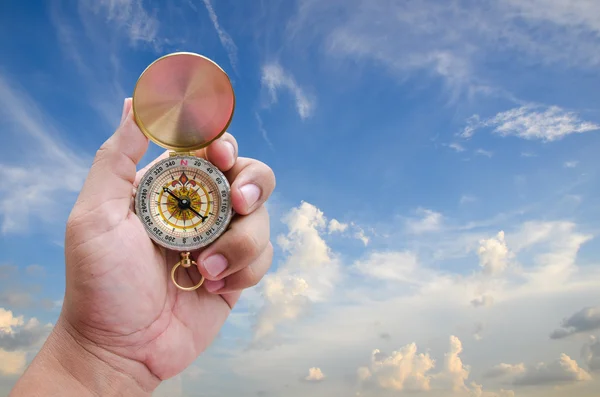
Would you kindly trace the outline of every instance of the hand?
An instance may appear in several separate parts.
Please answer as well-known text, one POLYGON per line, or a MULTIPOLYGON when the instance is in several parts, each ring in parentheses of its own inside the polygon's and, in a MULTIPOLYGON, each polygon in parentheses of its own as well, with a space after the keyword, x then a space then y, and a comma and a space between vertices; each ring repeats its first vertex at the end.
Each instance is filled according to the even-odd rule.
MULTIPOLYGON (((65 359, 58 346, 72 346, 93 361, 98 360, 105 371, 115 370, 133 382, 133 387, 149 394, 163 380, 177 375, 196 359, 213 341, 244 289, 253 286, 264 276, 271 264, 273 249, 269 239, 269 219, 264 204, 275 187, 275 178, 270 168, 256 160, 237 157, 237 141, 228 133, 195 154, 208 160, 224 172, 231 185, 233 207, 237 214, 227 231, 210 246, 191 255, 198 264, 198 270, 206 279, 203 287, 191 292, 177 289, 170 280, 169 271, 179 259, 178 253, 166 251, 152 242, 138 218, 133 212, 132 201, 135 187, 148 167, 136 173, 136 165, 147 150, 148 141, 135 124, 129 98, 125 103, 122 122, 115 133, 99 150, 83 188, 68 220, 65 245, 66 263, 66 290, 63 309, 54 331, 41 353, 53 355, 51 360, 39 358, 41 363, 58 361, 62 366, 72 366, 71 376, 77 376, 77 365, 65 359)), ((181 271, 180 284, 190 285, 200 278, 194 269, 187 274, 181 271)), ((98 376, 88 384, 98 388, 98 376)), ((106 389, 97 394, 109 395, 106 389)))

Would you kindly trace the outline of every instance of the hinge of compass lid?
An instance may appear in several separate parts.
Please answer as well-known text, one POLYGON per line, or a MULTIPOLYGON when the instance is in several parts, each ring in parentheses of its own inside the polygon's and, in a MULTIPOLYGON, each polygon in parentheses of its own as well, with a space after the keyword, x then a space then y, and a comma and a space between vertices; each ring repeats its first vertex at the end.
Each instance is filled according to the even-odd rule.
POLYGON ((168 153, 170 157, 181 156, 194 156, 196 155, 192 152, 181 152, 177 151, 177 152, 172 151, 168 153))

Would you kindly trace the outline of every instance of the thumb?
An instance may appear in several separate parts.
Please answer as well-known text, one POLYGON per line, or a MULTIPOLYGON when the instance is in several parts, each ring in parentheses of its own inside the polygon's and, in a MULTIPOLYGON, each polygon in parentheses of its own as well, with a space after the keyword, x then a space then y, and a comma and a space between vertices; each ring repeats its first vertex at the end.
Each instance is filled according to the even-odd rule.
POLYGON ((148 148, 148 140, 136 124, 133 117, 131 98, 127 98, 124 103, 123 112, 121 122, 115 132, 100 148, 96 154, 94 161, 80 194, 77 204, 84 212, 100 211, 105 216, 101 218, 112 224, 125 218, 128 213, 133 189, 133 185, 136 175, 136 167, 148 148))

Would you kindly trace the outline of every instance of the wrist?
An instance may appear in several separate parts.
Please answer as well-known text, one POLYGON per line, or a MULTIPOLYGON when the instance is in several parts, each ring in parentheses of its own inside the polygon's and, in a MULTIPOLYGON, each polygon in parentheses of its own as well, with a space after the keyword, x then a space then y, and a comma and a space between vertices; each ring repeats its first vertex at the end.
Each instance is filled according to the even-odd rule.
POLYGON ((121 357, 105 349, 82 337, 61 315, 55 327, 42 348, 25 373, 12 391, 11 396, 17 397, 34 394, 41 396, 57 395, 64 396, 101 396, 105 397, 114 396, 149 397, 160 382, 142 363, 121 357))

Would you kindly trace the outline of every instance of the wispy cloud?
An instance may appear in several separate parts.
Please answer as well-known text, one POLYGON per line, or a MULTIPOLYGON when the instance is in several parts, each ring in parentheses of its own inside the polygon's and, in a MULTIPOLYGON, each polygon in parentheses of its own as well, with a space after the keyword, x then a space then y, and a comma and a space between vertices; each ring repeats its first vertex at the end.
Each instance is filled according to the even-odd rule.
POLYGON ((458 152, 463 152, 466 150, 461 144, 457 143, 452 143, 447 146, 449 147, 455 151, 458 152))
POLYGON ((205 6, 208 12, 209 16, 218 35, 220 41, 222 45, 225 49, 227 53, 232 67, 237 74, 237 47, 230 35, 223 29, 218 20, 218 18, 210 1, 211 0, 203 0, 205 6))
POLYGON ((493 152, 479 148, 475 150, 475 154, 477 155, 484 156, 490 158, 493 156, 493 152))
POLYGON ((576 168, 579 163, 578 161, 574 160, 570 161, 567 161, 563 163, 563 166, 566 168, 576 168))
POLYGON ((107 22, 111 24, 118 30, 124 33, 131 45, 135 45, 140 42, 155 44, 158 36, 159 26, 159 20, 145 9, 142 0, 80 0, 80 4, 88 8, 94 12, 103 16, 107 22))
POLYGON ((408 232, 414 234, 420 234, 430 232, 436 232, 441 230, 443 221, 443 217, 441 213, 428 209, 420 208, 416 211, 420 218, 406 220, 406 227, 408 232))
POLYGON ((600 129, 600 125, 590 122, 581 120, 577 114, 565 110, 557 106, 526 105, 496 114, 494 117, 482 120, 477 114, 467 119, 467 125, 459 136, 470 139, 478 129, 493 128, 493 133, 503 136, 515 136, 528 140, 540 140, 548 142, 559 140, 571 134, 584 133, 600 129))
POLYGON ((262 136, 265 141, 269 146, 272 150, 274 148, 272 143, 269 138, 266 129, 264 128, 263 121, 258 112, 255 112, 255 117, 257 121, 258 125, 258 128, 261 133, 262 136))
POLYGON ((409 2, 375 2, 368 0, 337 0, 327 1, 301 0, 295 18, 289 25, 288 31, 290 39, 305 40, 318 40, 319 47, 324 47, 330 59, 349 57, 379 64, 403 81, 412 72, 427 71, 445 81, 455 97, 458 93, 505 95, 491 82, 485 81, 485 69, 482 64, 482 59, 498 57, 498 53, 509 54, 516 60, 532 60, 546 64, 559 63, 570 66, 593 68, 600 64, 600 36, 597 22, 592 16, 600 14, 600 3, 593 0, 583 0, 574 5, 554 0, 538 0, 527 2, 516 0, 494 1, 465 1, 461 2, 428 0, 409 2))
POLYGON ((43 113, 33 99, 20 89, 10 84, 4 76, 0 74, 0 112, 3 116, 4 128, 8 135, 7 140, 11 147, 18 147, 25 144, 27 148, 26 154, 19 158, 19 163, 0 162, 0 178, 4 182, 0 186, 0 214, 2 218, 1 233, 20 232, 27 230, 30 217, 36 217, 46 221, 61 219, 67 213, 69 206, 82 185, 86 175, 90 159, 74 152, 61 142, 60 134, 52 119, 43 113), (13 186, 21 186, 15 190, 13 186))
POLYGON ((290 73, 285 70, 277 63, 270 63, 263 66, 262 71, 262 85, 267 88, 270 94, 271 104, 278 102, 278 92, 283 89, 287 90, 289 94, 293 96, 298 114, 303 119, 310 117, 314 110, 315 106, 315 102, 314 98, 310 98, 298 84, 290 73))

